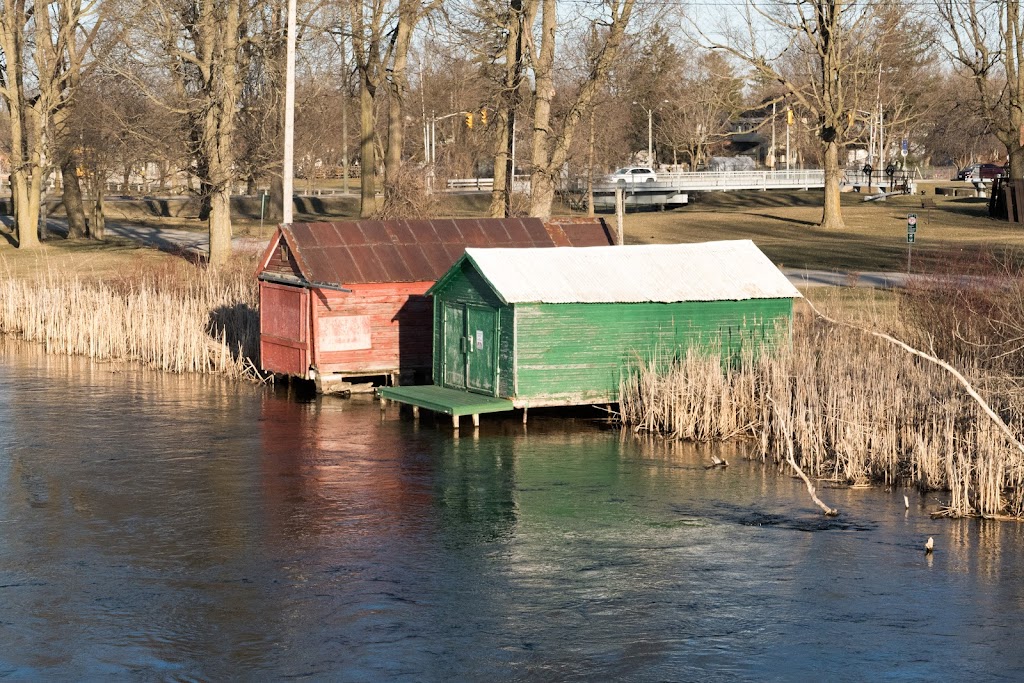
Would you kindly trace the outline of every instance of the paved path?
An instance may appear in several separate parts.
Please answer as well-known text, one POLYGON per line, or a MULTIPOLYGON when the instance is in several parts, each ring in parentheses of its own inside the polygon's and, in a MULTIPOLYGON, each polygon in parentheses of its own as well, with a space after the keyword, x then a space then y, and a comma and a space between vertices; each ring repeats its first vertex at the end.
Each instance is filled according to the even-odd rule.
POLYGON ((904 287, 910 278, 906 273, 894 272, 859 272, 853 273, 838 271, 807 269, 783 268, 783 272, 795 286, 800 287, 814 286, 861 287, 888 289, 904 287))
MULTIPOLYGON (((176 252, 186 252, 206 255, 209 248, 208 231, 193 231, 177 228, 157 228, 108 220, 105 225, 106 234, 136 241, 163 251, 176 252)), ((268 238, 264 239, 248 237, 233 237, 232 242, 233 249, 240 251, 253 251, 262 250, 266 245, 272 230, 268 230, 268 238)), ((47 228, 49 232, 65 236, 68 231, 66 220, 61 219, 47 218, 47 228)), ((0 221, 10 228, 13 224, 13 219, 9 216, 0 216, 0 221)))
MULTIPOLYGON (((109 220, 106 224, 107 233, 121 238, 133 240, 164 251, 208 254, 208 233, 174 228, 157 228, 109 220)), ((812 269, 782 268, 784 273, 794 285, 800 288, 816 286, 859 287, 889 289, 906 286, 908 274, 896 272, 861 272, 853 273, 812 269)), ((238 251, 261 251, 266 247, 267 239, 248 237, 236 237, 232 239, 233 248, 238 251)), ((47 224, 48 230, 62 235, 67 233, 66 221, 49 217, 47 224)), ((0 217, 8 227, 12 222, 11 217, 0 217)))

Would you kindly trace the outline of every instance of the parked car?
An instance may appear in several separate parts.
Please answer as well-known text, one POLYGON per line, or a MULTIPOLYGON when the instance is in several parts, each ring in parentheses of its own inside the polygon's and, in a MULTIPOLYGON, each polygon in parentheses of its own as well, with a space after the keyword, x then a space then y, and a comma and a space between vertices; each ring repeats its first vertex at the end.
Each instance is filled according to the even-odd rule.
POLYGON ((652 182, 656 181, 656 174, 653 169, 646 167, 625 167, 615 171, 607 177, 607 181, 612 182, 618 182, 623 181, 628 183, 647 182, 652 182))
POLYGON ((977 163, 968 166, 961 170, 957 175, 956 179, 969 182, 977 180, 989 180, 1005 174, 1005 168, 996 164, 986 163, 977 163))

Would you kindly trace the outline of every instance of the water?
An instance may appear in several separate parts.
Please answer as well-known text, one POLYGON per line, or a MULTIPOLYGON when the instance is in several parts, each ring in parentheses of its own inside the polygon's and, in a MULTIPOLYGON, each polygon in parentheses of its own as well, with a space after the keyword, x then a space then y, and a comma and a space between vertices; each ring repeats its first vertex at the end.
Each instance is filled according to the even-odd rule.
POLYGON ((744 445, 717 450, 732 463, 728 470, 706 470, 709 449, 638 440, 593 420, 532 417, 526 429, 515 419, 485 416, 478 437, 468 428, 454 439, 448 420, 415 422, 393 408, 383 417, 371 400, 302 401, 255 388, 42 355, 30 348, 0 341, 0 680, 94 680, 566 681, 1021 680, 1024 658, 1017 644, 1024 632, 1024 533, 1020 524, 929 519, 942 496, 910 494, 911 510, 904 511, 903 491, 823 490, 822 496, 844 514, 828 521, 811 505, 799 481, 743 459, 744 445), (929 534, 937 541, 932 557, 922 551, 929 534))

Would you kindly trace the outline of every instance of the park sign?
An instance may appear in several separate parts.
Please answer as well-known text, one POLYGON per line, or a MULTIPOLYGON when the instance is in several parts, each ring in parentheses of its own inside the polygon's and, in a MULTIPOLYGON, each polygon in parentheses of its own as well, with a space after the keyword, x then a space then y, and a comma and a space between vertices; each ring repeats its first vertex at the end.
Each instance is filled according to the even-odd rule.
POLYGON ((909 213, 907 219, 907 244, 914 243, 917 229, 917 215, 913 213, 909 213))

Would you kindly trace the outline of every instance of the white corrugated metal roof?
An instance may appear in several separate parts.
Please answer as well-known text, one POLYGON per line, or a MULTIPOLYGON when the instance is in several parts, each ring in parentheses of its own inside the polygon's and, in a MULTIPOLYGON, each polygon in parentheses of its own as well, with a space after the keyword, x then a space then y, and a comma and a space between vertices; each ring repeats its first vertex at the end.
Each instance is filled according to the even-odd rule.
POLYGON ((800 293, 751 240, 737 240, 686 244, 612 246, 565 248, 468 248, 465 253, 506 303, 599 303, 703 301, 801 297, 800 293))

